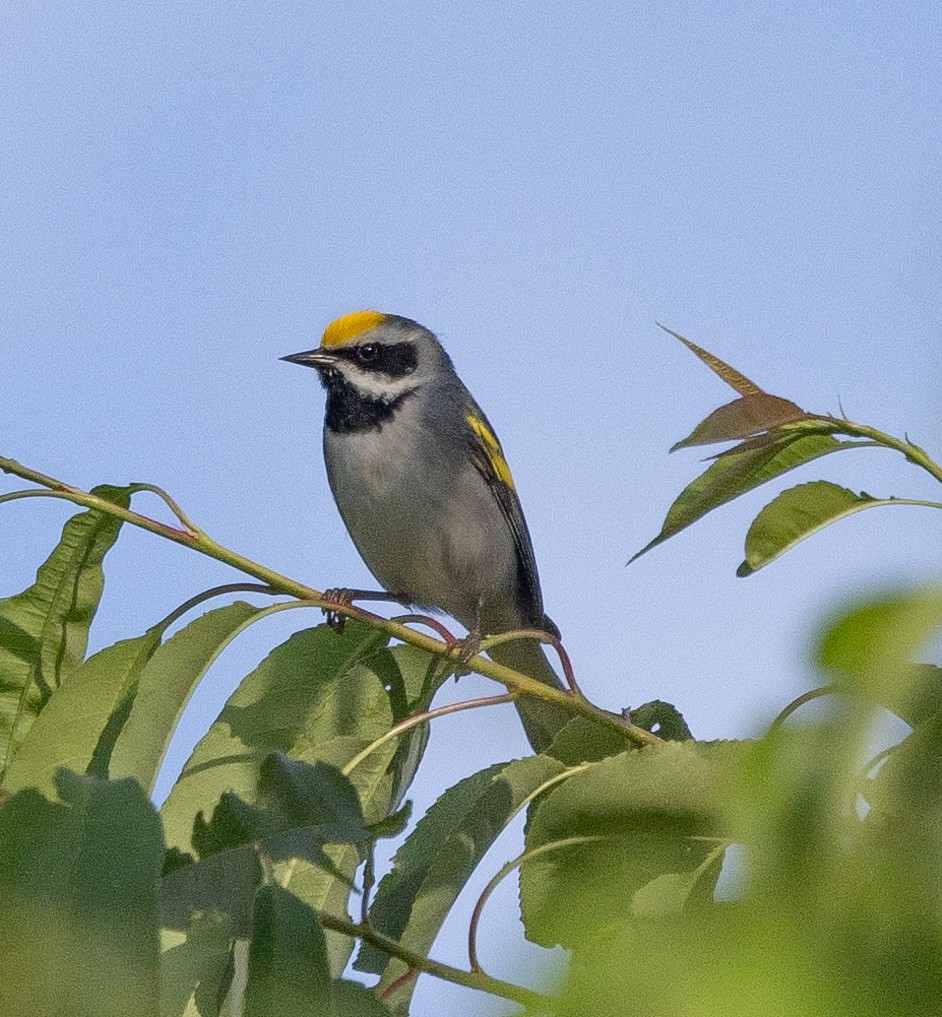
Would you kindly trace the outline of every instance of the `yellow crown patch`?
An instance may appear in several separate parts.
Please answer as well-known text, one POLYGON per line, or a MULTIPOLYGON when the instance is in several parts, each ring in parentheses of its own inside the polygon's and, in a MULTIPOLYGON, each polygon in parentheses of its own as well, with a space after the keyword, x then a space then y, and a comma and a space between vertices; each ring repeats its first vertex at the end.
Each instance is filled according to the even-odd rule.
POLYGON ((344 315, 331 322, 324 331, 321 342, 321 347, 334 347, 350 341, 364 332, 381 324, 387 319, 385 314, 371 310, 362 310, 344 315))

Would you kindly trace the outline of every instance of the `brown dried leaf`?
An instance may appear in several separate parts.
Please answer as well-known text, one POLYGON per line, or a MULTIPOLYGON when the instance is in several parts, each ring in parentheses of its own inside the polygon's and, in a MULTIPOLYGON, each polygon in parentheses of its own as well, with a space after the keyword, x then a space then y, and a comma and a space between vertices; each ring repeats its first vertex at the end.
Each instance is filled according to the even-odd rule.
POLYGON ((739 439, 747 439, 785 424, 809 418, 808 414, 792 402, 781 397, 761 392, 742 397, 715 410, 697 426, 689 436, 671 447, 671 452, 680 448, 739 439))
POLYGON ((742 396, 754 395, 763 393, 762 389, 743 375, 707 351, 665 326, 657 323, 662 329, 680 341, 708 366, 725 382, 742 396))

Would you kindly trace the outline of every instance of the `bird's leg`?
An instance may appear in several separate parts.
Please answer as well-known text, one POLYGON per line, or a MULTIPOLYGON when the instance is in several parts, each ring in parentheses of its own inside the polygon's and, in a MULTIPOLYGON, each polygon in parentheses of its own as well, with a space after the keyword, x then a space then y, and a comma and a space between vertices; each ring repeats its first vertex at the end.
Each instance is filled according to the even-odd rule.
POLYGON ((474 624, 465 637, 456 641, 451 650, 451 655, 456 658, 459 663, 455 670, 454 675, 456 681, 461 677, 469 672, 465 666, 469 660, 479 652, 482 639, 481 624, 481 618, 483 595, 478 600, 474 624))
MULTIPOLYGON (((413 600, 406 594, 338 587, 325 590, 323 595, 324 599, 342 607, 350 607, 354 600, 360 600, 397 603, 407 607, 413 600)), ((325 615, 327 624, 338 634, 342 633, 346 620, 345 616, 334 611, 329 606, 321 608, 325 615)))

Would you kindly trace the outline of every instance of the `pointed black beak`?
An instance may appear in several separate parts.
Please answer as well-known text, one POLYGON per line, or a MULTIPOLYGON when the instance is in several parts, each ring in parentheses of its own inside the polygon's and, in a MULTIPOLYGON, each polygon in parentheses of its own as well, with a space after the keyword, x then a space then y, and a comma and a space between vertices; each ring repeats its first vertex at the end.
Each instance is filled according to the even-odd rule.
POLYGON ((320 349, 316 349, 310 351, 302 352, 282 357, 280 359, 287 362, 319 369, 330 368, 335 364, 336 358, 330 352, 320 349))

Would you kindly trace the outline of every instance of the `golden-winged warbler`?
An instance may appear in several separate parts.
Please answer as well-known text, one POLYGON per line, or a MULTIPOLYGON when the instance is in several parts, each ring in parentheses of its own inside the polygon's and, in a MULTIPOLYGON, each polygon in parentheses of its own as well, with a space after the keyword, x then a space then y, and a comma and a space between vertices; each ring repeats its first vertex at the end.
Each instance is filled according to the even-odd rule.
MULTIPOLYGON (((327 393, 323 446, 328 478, 338 509, 363 560, 382 587, 405 602, 443 611, 477 634, 490 635, 524 627, 557 633, 544 608, 532 543, 513 481, 499 443, 487 419, 457 375, 450 358, 432 332, 409 318, 367 310, 343 315, 328 326, 317 349, 282 358, 317 370, 327 393)), ((563 687, 537 642, 523 639, 496 645, 488 651, 493 659, 552 686, 563 687)), ((536 751, 545 747, 569 716, 560 706, 522 695, 516 702, 529 740, 536 751)))

